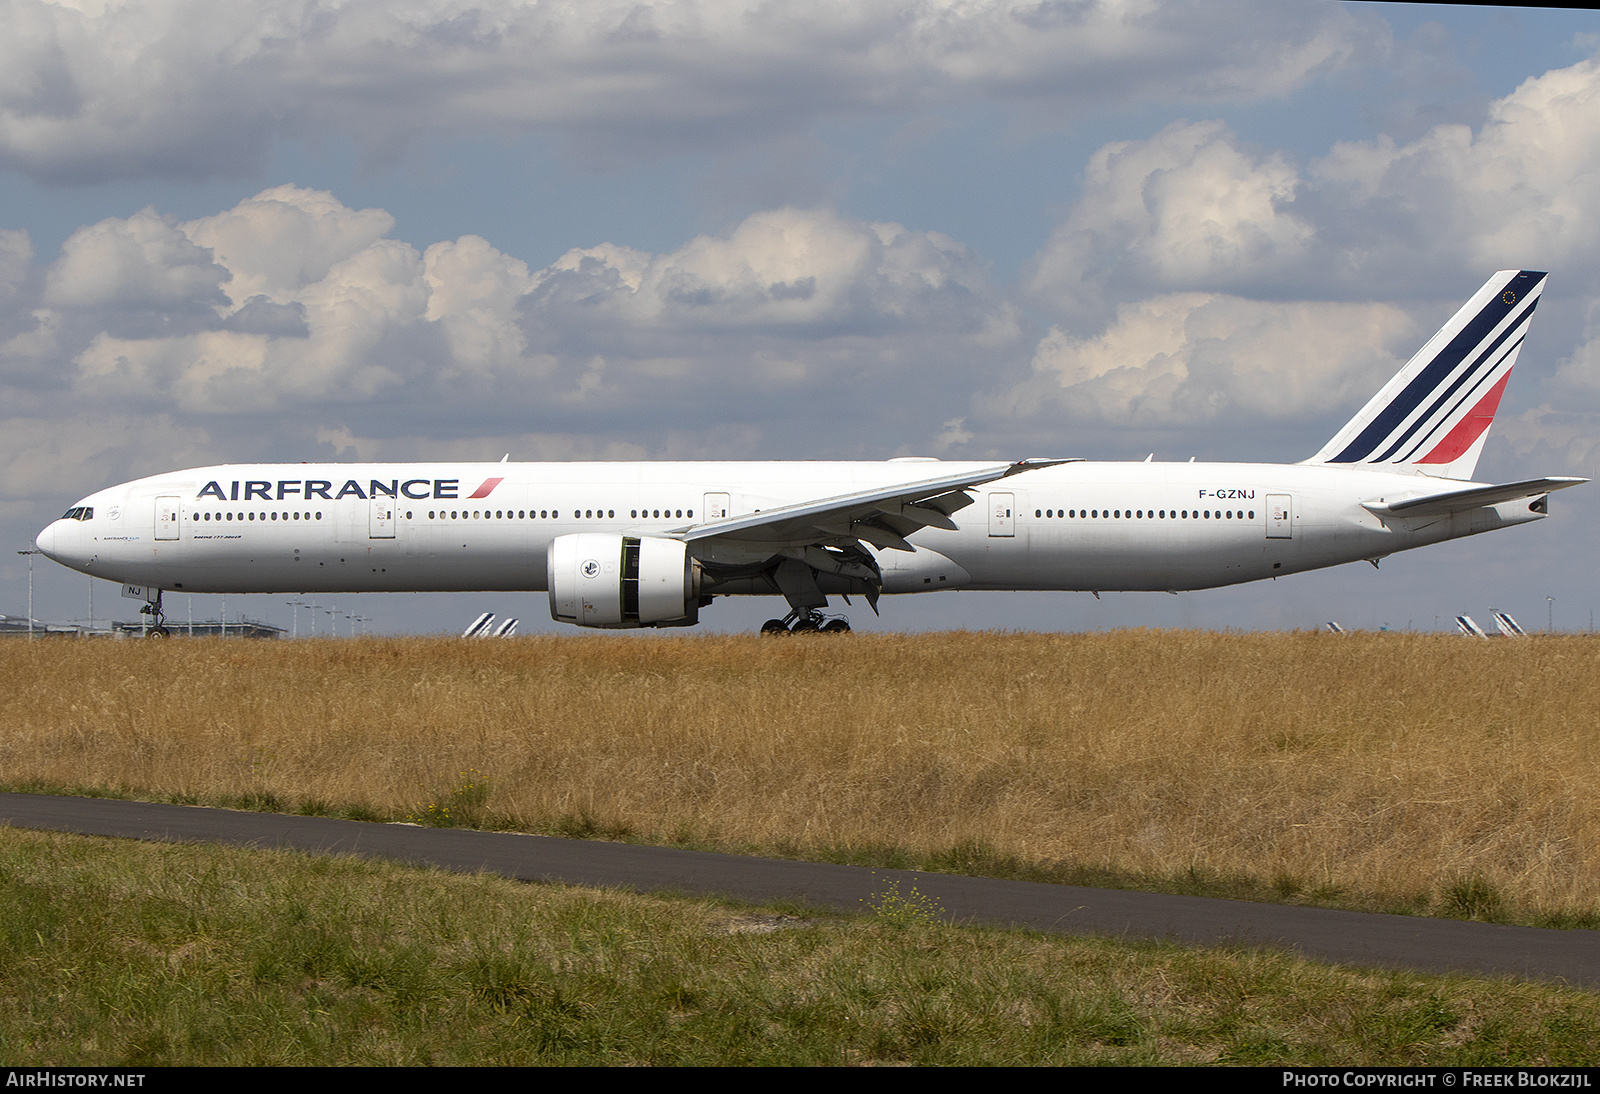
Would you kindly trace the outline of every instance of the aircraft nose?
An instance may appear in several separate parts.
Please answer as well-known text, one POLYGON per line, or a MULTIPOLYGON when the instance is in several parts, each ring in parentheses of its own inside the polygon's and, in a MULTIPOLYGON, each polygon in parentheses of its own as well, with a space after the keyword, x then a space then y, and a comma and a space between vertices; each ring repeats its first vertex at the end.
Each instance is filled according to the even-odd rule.
POLYGON ((35 543, 37 550, 54 560, 59 561, 56 548, 56 535, 57 521, 50 524, 38 534, 35 543))

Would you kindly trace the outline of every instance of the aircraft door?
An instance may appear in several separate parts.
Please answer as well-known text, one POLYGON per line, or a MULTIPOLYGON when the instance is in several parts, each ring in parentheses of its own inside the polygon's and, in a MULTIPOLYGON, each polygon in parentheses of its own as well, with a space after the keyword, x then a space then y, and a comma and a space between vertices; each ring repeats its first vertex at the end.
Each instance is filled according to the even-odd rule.
POLYGON ((1267 525, 1266 538, 1285 539, 1292 539, 1292 496, 1287 494, 1267 494, 1266 498, 1267 516, 1267 525))
POLYGON ((179 540, 179 525, 182 501, 179 497, 168 497, 155 498, 155 540, 179 540))
POLYGON ((989 508, 989 529, 988 533, 990 537, 1011 537, 1015 536, 1014 525, 1014 494, 1009 492, 997 492, 988 494, 989 508))
POLYGON ((724 492, 720 493, 709 493, 704 493, 704 502, 703 513, 705 520, 712 521, 726 519, 730 514, 730 495, 724 492))
POLYGON ((395 538, 395 499, 381 496, 375 496, 370 499, 369 518, 369 539, 388 539, 395 538))

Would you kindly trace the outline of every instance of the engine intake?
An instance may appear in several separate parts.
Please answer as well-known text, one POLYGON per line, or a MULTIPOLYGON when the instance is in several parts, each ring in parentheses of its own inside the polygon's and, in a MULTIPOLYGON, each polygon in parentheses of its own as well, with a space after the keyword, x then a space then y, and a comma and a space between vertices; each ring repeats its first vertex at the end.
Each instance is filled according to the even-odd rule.
POLYGON ((684 542, 658 537, 633 537, 607 533, 579 533, 556 537, 547 554, 547 573, 551 615, 556 621, 590 627, 621 628, 695 625, 698 621, 700 571, 684 542))

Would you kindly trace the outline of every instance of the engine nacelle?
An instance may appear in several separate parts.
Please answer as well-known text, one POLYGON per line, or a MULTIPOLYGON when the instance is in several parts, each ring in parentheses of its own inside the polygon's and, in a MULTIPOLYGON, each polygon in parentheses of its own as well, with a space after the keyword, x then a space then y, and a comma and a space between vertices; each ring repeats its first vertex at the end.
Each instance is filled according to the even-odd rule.
POLYGON ((684 542, 660 537, 633 537, 607 533, 580 533, 556 537, 547 552, 547 574, 551 615, 556 621, 590 627, 627 628, 646 626, 686 626, 698 623, 699 571, 684 542))

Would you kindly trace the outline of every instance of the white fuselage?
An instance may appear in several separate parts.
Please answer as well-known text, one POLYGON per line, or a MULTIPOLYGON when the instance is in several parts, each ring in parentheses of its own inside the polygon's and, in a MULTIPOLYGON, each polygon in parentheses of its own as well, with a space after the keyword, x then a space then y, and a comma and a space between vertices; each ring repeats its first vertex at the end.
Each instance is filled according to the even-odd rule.
MULTIPOLYGON (((588 531, 648 537, 791 504, 919 479, 976 465, 916 461, 873 462, 296 464, 210 467, 146 478, 97 492, 77 504, 92 517, 55 520, 37 538, 41 551, 76 570, 123 583, 200 593, 546 590, 546 551, 557 536, 588 531)), ((1419 492, 1419 476, 1315 465, 1074 462, 1016 474, 969 490, 976 503, 953 513, 954 531, 927 526, 909 537, 918 551, 875 550, 886 594, 954 588, 1000 590, 1188 590, 1226 585, 1366 559, 1542 517, 1527 499, 1442 515, 1380 518, 1362 504, 1419 492)), ((714 562, 757 564, 762 547, 712 544, 696 547, 714 562)), ((771 592, 772 588, 734 583, 707 592, 771 592)))

